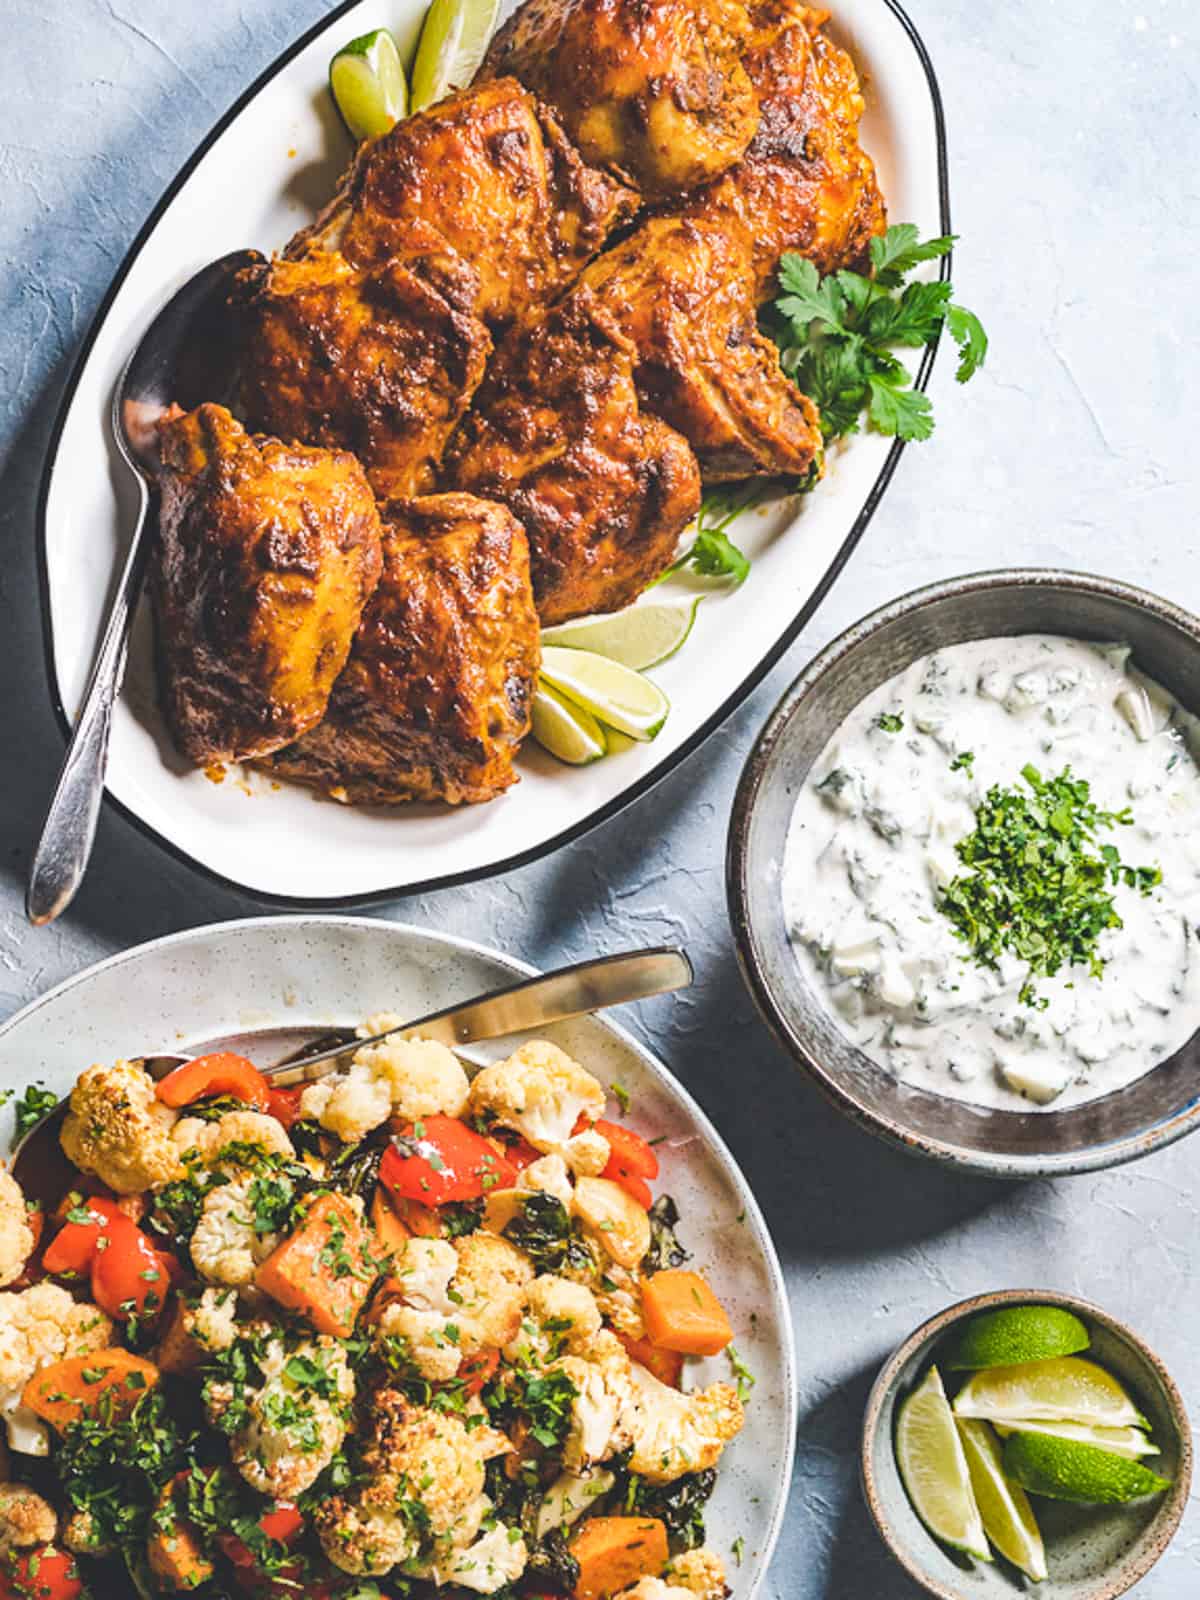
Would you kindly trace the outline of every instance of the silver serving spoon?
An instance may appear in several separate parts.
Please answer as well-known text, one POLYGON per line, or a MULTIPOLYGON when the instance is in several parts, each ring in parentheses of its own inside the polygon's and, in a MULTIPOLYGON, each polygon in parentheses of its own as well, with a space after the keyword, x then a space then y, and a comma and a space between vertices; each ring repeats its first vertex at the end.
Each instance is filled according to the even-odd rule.
POLYGON ((232 373, 229 302, 235 273, 262 258, 254 251, 239 251, 219 259, 195 274, 155 317, 131 357, 115 390, 111 416, 112 433, 120 453, 135 475, 139 490, 137 522, 89 681, 32 864, 26 895, 26 917, 37 926, 53 920, 70 904, 83 877, 92 850, 104 786, 112 712, 124 675, 130 630, 145 578, 157 520, 154 514, 157 423, 173 401, 187 406, 228 393, 232 373))
MULTIPOLYGON (((330 1074, 352 1051, 395 1035, 428 1037, 457 1050, 467 1045, 532 1030, 612 1006, 682 989, 693 981, 693 970, 685 952, 667 947, 656 947, 592 960, 520 981, 362 1040, 351 1031, 299 1026, 249 1031, 206 1042, 200 1054, 229 1049, 254 1061, 273 1084, 282 1087, 313 1081, 330 1074), (260 1065, 264 1053, 276 1059, 260 1065)), ((61 1151, 59 1136, 69 1103, 65 1098, 53 1112, 26 1135, 13 1153, 12 1172, 27 1198, 51 1210, 74 1181, 75 1171, 61 1151)), ((192 1058, 177 1053, 134 1057, 156 1081, 192 1058)))

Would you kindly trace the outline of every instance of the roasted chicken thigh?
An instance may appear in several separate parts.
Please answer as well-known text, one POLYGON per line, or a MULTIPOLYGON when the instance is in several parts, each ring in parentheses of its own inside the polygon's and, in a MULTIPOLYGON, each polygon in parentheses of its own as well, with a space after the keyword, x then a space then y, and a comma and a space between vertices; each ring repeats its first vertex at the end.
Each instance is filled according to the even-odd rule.
POLYGON ((447 483, 503 502, 520 519, 528 534, 538 612, 544 624, 620 607, 632 601, 670 563, 681 531, 695 515, 700 501, 700 474, 692 450, 675 430, 642 408, 634 379, 637 352, 614 316, 583 288, 541 320, 511 334, 496 353, 473 408, 453 440, 444 472, 447 483))
POLYGON ((207 404, 167 421, 160 430, 160 537, 152 568, 164 708, 177 745, 196 765, 263 757, 318 723, 380 572, 380 523, 374 498, 359 463, 349 454, 249 435, 224 407, 207 404))
POLYGON ((295 237, 286 254, 305 254, 314 247, 339 250, 354 266, 367 267, 408 256, 416 225, 439 234, 444 246, 477 273, 479 285, 473 310, 493 328, 505 326, 547 305, 601 248, 612 231, 632 214, 638 199, 630 187, 586 164, 550 111, 512 78, 501 78, 451 96, 416 116, 401 121, 385 136, 363 145, 333 201, 314 225, 295 237))
POLYGON ((395 501, 384 507, 383 575, 365 612, 346 667, 334 687, 325 719, 302 739, 272 758, 271 771, 314 785, 338 799, 389 804, 418 799, 457 803, 487 801, 517 781, 512 759, 527 732, 540 657, 538 622, 531 589, 528 548, 521 526, 504 508, 461 493, 395 501))
POLYGON ((551 106, 586 160, 605 167, 634 183, 647 199, 670 198, 716 177, 742 156, 758 125, 757 97, 741 60, 750 39, 750 22, 741 0, 528 0, 495 35, 481 73, 485 78, 511 74, 551 106))

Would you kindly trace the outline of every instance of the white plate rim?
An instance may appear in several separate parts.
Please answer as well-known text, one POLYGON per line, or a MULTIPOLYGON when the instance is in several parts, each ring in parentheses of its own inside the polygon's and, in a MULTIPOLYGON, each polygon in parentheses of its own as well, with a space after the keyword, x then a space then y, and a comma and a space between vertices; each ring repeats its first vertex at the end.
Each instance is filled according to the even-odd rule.
MULTIPOLYGON (((741 1600, 754 1600, 767 1576, 790 1501, 799 1407, 795 1333, 786 1283, 775 1245, 751 1186, 711 1119, 676 1075, 626 1027, 600 1012, 589 1019, 611 1034, 681 1106, 740 1199, 745 1217, 766 1269, 780 1333, 782 1360, 781 1386, 785 1412, 775 1479, 775 1496, 765 1536, 753 1557, 757 1567, 741 1600)), ((314 913, 294 916, 263 916, 213 922, 167 934, 117 952, 65 978, 0 1023, 0 1040, 32 1021, 43 1008, 59 1001, 97 976, 165 950, 221 936, 222 931, 244 933, 288 926, 316 933, 343 928, 374 931, 381 937, 411 938, 485 959, 511 971, 515 978, 536 976, 540 968, 484 943, 405 922, 331 914, 314 913)))
MULTIPOLYGON (((103 800, 144 837, 213 884, 246 897, 257 904, 299 910, 314 908, 345 909, 386 903, 405 896, 477 882, 528 865, 581 838, 628 807, 669 776, 714 733, 762 681, 810 621, 865 532, 893 476, 906 445, 896 439, 833 558, 793 618, 745 676, 685 740, 658 763, 566 827, 513 854, 424 879, 345 894, 288 894, 250 884, 220 871, 159 830, 106 788, 103 800)), ((125 279, 171 203, 213 145, 270 82, 361 0, 344 0, 284 49, 227 109, 176 173, 134 238, 93 317, 58 404, 47 447, 36 508, 35 536, 44 659, 52 709, 65 743, 74 725, 65 705, 58 674, 49 571, 48 506, 62 436, 95 343, 125 279)), ((897 20, 916 54, 929 91, 936 146, 938 204, 941 234, 951 235, 947 138, 942 96, 930 54, 916 26, 898 0, 878 0, 897 20)), ((912 387, 923 392, 927 388, 941 336, 922 351, 912 387)), ((949 253, 939 262, 938 277, 948 280, 953 264, 949 253)))

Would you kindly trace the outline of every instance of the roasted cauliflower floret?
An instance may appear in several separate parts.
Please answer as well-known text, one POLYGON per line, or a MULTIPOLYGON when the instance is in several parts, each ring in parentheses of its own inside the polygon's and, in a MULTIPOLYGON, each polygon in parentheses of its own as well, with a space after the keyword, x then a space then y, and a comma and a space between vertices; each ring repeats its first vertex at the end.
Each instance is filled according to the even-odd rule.
POLYGON ((595 1297, 587 1287, 547 1273, 535 1279, 529 1291, 526 1309, 518 1334, 509 1343, 505 1353, 509 1362, 542 1367, 565 1354, 585 1355, 602 1328, 602 1319, 595 1297))
POLYGON ((352 1574, 381 1575, 403 1561, 434 1565, 454 1551, 471 1545, 491 1504, 484 1493, 485 1461, 510 1449, 508 1439, 484 1424, 469 1430, 461 1417, 413 1406, 398 1391, 382 1390, 373 1398, 369 1434, 361 1452, 366 1481, 351 1494, 324 1501, 315 1511, 316 1529, 327 1558, 337 1567, 352 1574))
POLYGON ((563 1157, 557 1154, 548 1154, 529 1164, 518 1176, 517 1189, 529 1192, 543 1191, 552 1194, 570 1211, 573 1203, 573 1186, 570 1172, 563 1157))
POLYGON ((64 1153, 78 1169, 96 1176, 117 1194, 137 1194, 183 1176, 178 1148, 170 1136, 177 1114, 158 1100, 153 1080, 139 1065, 121 1059, 111 1066, 95 1065, 83 1071, 73 1090, 60 1137, 64 1153))
POLYGON ((723 1563, 715 1553, 704 1549, 686 1551, 673 1559, 662 1577, 644 1577, 630 1587, 621 1591, 615 1600, 698 1600, 724 1600, 727 1590, 723 1563))
POLYGON ((645 1336, 645 1325, 642 1309, 640 1273, 637 1268, 626 1268, 610 1260, 594 1290, 595 1299, 603 1318, 619 1333, 633 1339, 639 1339, 645 1336))
MULTIPOLYGON (((306 1088, 301 1099, 301 1112, 349 1144, 357 1142, 391 1115, 410 1122, 439 1113, 459 1117, 467 1106, 469 1085, 463 1066, 451 1050, 433 1040, 396 1038, 358 1051, 347 1069, 306 1088)), ((396 1023, 392 1017, 371 1019, 379 1032, 396 1023)))
POLYGON ((43 1497, 22 1484, 4 1483, 0 1485, 0 1557, 11 1551, 48 1543, 54 1539, 57 1531, 57 1519, 55 1511, 43 1497))
POLYGON ((411 1238, 392 1269, 400 1299, 386 1306, 376 1323, 380 1337, 404 1339, 408 1356, 423 1377, 436 1381, 454 1377, 463 1358, 508 1342, 518 1330, 525 1297, 534 1270, 522 1252, 496 1235, 477 1233, 455 1241, 411 1238))
POLYGON ((251 1146, 267 1155, 286 1160, 294 1159, 295 1151, 287 1132, 274 1117, 253 1111, 229 1111, 214 1122, 192 1117, 183 1117, 173 1129, 173 1142, 181 1155, 195 1151, 204 1165, 235 1168, 246 1165, 238 1159, 237 1146, 251 1146))
POLYGON ((0 1287, 5 1287, 20 1277, 26 1262, 34 1247, 34 1235, 30 1227, 23 1194, 12 1175, 4 1168, 0 1166, 0 1287))
POLYGON ((571 1407, 571 1419, 563 1453, 563 1464, 568 1471, 577 1472, 594 1463, 605 1460, 628 1445, 630 1438, 627 1416, 633 1405, 630 1358, 617 1337, 603 1328, 593 1339, 585 1355, 569 1355, 556 1362, 551 1370, 564 1372, 576 1390, 571 1407))
POLYGON ((522 1576, 527 1563, 527 1548, 519 1530, 497 1523, 465 1549, 453 1551, 429 1572, 435 1583, 455 1586, 487 1596, 522 1576))
POLYGON ((190 1243, 192 1261, 198 1274, 211 1283, 236 1287, 252 1283, 257 1266, 271 1254, 279 1241, 276 1233, 262 1231, 258 1221, 255 1191, 261 1179, 245 1176, 210 1190, 203 1202, 200 1217, 190 1243))
POLYGON ((105 1347, 112 1342, 113 1326, 109 1318, 94 1306, 76 1302, 63 1287, 43 1281, 23 1291, 0 1294, 0 1414, 5 1420, 10 1446, 23 1453, 38 1455, 48 1454, 48 1436, 44 1425, 20 1401, 25 1383, 40 1369, 57 1361, 105 1347))
POLYGON ((520 1132, 533 1147, 545 1154, 560 1154, 572 1170, 592 1174, 602 1171, 609 1158, 609 1143, 591 1129, 572 1134, 580 1115, 593 1122, 604 1114, 606 1095, 599 1082, 560 1048, 547 1041, 529 1041, 504 1061, 486 1066, 471 1083, 470 1108, 520 1132))
POLYGON ((251 1345, 252 1363, 258 1374, 236 1388, 231 1379, 216 1379, 205 1385, 204 1398, 210 1422, 219 1428, 234 1402, 246 1402, 245 1418, 231 1435, 230 1450, 234 1465, 251 1487, 272 1498, 290 1500, 309 1487, 326 1467, 346 1436, 356 1387, 343 1344, 326 1335, 300 1340, 276 1336, 251 1345))
POLYGON ((726 1444, 740 1431, 744 1420, 742 1405, 733 1386, 719 1382, 704 1389, 684 1394, 662 1383, 640 1364, 631 1362, 631 1401, 621 1418, 634 1445, 628 1469, 655 1483, 670 1483, 679 1477, 715 1466, 726 1444))

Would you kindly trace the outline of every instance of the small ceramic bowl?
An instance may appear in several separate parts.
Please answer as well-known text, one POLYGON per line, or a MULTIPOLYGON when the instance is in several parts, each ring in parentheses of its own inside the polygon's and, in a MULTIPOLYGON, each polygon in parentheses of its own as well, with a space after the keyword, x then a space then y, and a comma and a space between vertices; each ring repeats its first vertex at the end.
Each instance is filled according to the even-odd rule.
POLYGON ((815 658, 785 694, 768 721, 746 763, 734 804, 726 859, 730 914, 742 969, 755 1000, 782 1046, 837 1107, 862 1126, 916 1154, 995 1176, 1017 1178, 1075 1173, 1111 1166, 1145 1155, 1200 1125, 1200 1034, 1128 1087, 1065 1110, 1018 1111, 981 1108, 902 1083, 845 1039, 803 975, 787 936, 780 886, 785 840, 796 796, 812 765, 852 709, 877 686, 932 651, 957 643, 1007 635, 1042 633, 1131 645, 1136 665, 1167 688, 1187 711, 1200 714, 1200 620, 1163 599, 1112 580, 1061 571, 1031 569, 987 573, 945 581, 896 600, 850 628, 815 658))
POLYGON ((865 1416, 861 1454, 862 1483, 868 1507, 884 1543, 909 1576, 939 1600, 1010 1600, 1023 1593, 1036 1593, 1039 1600, 1115 1600, 1133 1587, 1160 1559, 1178 1528, 1188 1500, 1193 1456, 1190 1428, 1180 1393, 1160 1360, 1132 1330, 1090 1303, 1070 1296, 1043 1290, 1008 1290, 980 1295, 949 1308, 918 1328, 887 1361, 871 1391, 865 1416), (998 1556, 993 1564, 973 1563, 941 1546, 920 1522, 903 1486, 894 1452, 894 1408, 922 1379, 948 1337, 963 1320, 979 1312, 1013 1304, 1047 1304, 1071 1310, 1085 1322, 1093 1339, 1087 1356, 1111 1371, 1130 1390, 1162 1453, 1146 1463, 1173 1482, 1171 1488, 1158 1496, 1118 1506, 1078 1506, 1037 1497, 1033 1507, 1047 1548, 1049 1579, 1034 1585, 998 1556))

